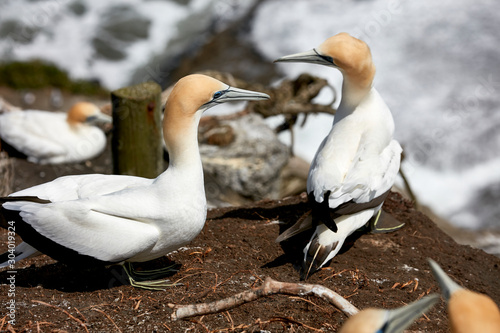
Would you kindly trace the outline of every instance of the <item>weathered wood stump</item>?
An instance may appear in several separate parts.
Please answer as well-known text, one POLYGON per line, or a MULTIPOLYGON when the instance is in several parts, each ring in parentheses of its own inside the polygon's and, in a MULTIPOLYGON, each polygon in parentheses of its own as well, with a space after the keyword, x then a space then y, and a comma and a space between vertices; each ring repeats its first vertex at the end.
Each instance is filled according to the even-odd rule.
POLYGON ((114 170, 114 174, 122 174, 153 178, 157 177, 163 170, 163 157, 161 118, 160 112, 161 104, 161 87, 153 82, 146 82, 140 84, 119 89, 111 92, 113 123, 112 150, 114 170))

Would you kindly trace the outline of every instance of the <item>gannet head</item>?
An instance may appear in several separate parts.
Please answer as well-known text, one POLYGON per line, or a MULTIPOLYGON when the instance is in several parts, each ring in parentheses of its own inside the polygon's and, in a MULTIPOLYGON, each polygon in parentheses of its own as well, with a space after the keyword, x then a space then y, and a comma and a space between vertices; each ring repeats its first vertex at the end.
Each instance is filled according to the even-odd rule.
POLYGON ((415 319, 419 317, 433 306, 438 301, 439 297, 437 294, 431 294, 419 300, 409 304, 403 307, 391 310, 385 310, 372 308, 364 310, 349 318, 341 328, 339 333, 396 333, 403 332, 403 330, 411 325, 415 319))
POLYGON ((165 110, 163 124, 163 133, 166 146, 171 158, 179 152, 183 150, 187 150, 186 145, 188 145, 192 148, 198 144, 196 139, 198 123, 202 113, 208 109, 218 104, 233 101, 240 101, 261 100, 270 99, 267 94, 231 87, 224 83, 209 76, 198 74, 194 74, 182 78, 175 84, 165 104, 165 110), (186 137, 190 137, 194 140, 186 140, 186 137))
POLYGON ((192 115, 200 111, 203 112, 212 107, 218 104, 233 101, 239 101, 262 100, 269 99, 268 95, 263 93, 240 89, 232 87, 218 80, 208 76, 200 74, 193 74, 181 78, 174 86, 165 105, 165 112, 175 113, 177 110, 179 116, 187 116, 192 115), (174 104, 178 107, 173 108, 174 104))
POLYGON ((440 287, 443 296, 448 304, 448 314, 450 321, 451 331, 459 333, 464 332, 500 332, 500 310, 492 299, 485 295, 468 290, 460 286, 449 277, 435 261, 428 259, 431 270, 440 287))
POLYGON ((78 102, 72 106, 67 115, 67 122, 71 125, 81 124, 85 123, 88 124, 111 123, 113 118, 101 112, 99 108, 95 104, 87 102, 78 102))
POLYGON ((370 49, 366 43, 345 33, 341 33, 329 38, 317 47, 309 51, 289 55, 276 59, 275 62, 300 62, 318 64, 336 68, 341 71, 345 78, 347 78, 353 83, 359 86, 364 87, 371 86, 375 72, 375 67, 372 60, 370 49))

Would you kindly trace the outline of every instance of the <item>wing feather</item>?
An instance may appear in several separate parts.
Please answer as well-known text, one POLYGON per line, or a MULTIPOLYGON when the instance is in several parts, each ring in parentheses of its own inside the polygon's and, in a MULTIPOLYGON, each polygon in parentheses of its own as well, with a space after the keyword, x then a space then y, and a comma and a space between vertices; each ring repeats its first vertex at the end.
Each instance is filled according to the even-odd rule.
POLYGON ((107 262, 120 262, 150 249, 155 245, 159 237, 159 232, 155 226, 132 219, 103 213, 91 209, 91 201, 85 200, 75 200, 42 205, 33 203, 26 203, 20 207, 20 215, 24 221, 30 225, 41 235, 63 246, 85 255, 107 262))

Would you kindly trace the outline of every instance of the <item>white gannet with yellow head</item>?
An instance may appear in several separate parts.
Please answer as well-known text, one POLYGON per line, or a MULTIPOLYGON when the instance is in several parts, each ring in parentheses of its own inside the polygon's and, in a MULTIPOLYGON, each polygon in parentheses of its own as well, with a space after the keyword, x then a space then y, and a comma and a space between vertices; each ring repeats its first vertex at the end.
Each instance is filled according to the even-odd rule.
POLYGON ((97 106, 88 102, 78 102, 66 113, 35 110, 16 110, 0 114, 0 138, 19 152, 27 156, 28 160, 34 163, 45 164, 75 163, 88 160, 98 156, 106 147, 106 137, 103 131, 95 125, 111 123, 111 117, 101 112, 97 106))
MULTIPOLYGON (((340 33, 324 41, 320 46, 309 51, 278 58, 275 62, 301 62, 318 64, 337 69, 343 74, 342 97, 341 102, 335 115, 332 128, 319 147, 310 167, 307 184, 307 190, 312 209, 312 214, 298 222, 279 236, 276 241, 280 242, 312 227, 316 228, 314 234, 304 250, 304 266, 306 276, 324 265, 337 254, 348 236, 381 213, 381 207, 393 184, 399 169, 402 149, 397 141, 393 140, 394 122, 389 108, 372 85, 375 71, 370 50, 366 43, 345 33, 340 33)), ((379 220, 375 220, 372 226, 375 232, 384 232, 402 227, 401 223, 385 228, 376 225, 379 220)))
POLYGON ((366 309, 349 318, 341 328, 339 333, 401 333, 412 324, 414 320, 421 316, 436 304, 439 298, 438 294, 432 294, 422 298, 419 300, 397 309, 387 310, 372 308, 366 309))
POLYGON ((460 286, 450 278, 434 260, 428 259, 433 274, 440 286, 442 294, 448 305, 448 315, 450 322, 451 332, 456 333, 466 333, 474 332, 489 333, 500 332, 500 311, 498 307, 492 299, 485 295, 468 290, 460 286))
MULTIPOLYGON (((15 250, 16 260, 9 260, 9 252, 0 256, 0 268, 19 260, 44 253, 57 260, 82 265, 105 265, 147 261, 161 257, 189 243, 203 228, 206 217, 206 199, 204 190, 203 173, 197 138, 198 123, 204 111, 220 103, 231 101, 269 99, 266 94, 234 88, 208 76, 200 75, 189 75, 178 81, 166 103, 163 125, 164 140, 169 153, 170 161, 168 169, 154 179, 122 175, 109 175, 93 174, 61 177, 51 182, 29 188, 0 199, 1 211, 5 223, 15 223, 16 231, 24 240, 15 250)), ((137 281, 136 276, 130 265, 125 265, 132 285, 147 288, 160 288, 167 285, 162 282, 137 281)), ((151 278, 159 272, 151 272, 151 278)), ((144 279, 143 271, 140 279, 144 279)))

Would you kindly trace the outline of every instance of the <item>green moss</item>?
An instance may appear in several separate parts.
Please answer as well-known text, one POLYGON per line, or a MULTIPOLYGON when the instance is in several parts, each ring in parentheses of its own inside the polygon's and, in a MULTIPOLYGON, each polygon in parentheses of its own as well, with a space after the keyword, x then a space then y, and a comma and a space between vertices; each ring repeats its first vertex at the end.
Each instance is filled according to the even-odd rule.
POLYGON ((96 82, 81 80, 71 80, 66 72, 60 69, 55 65, 37 60, 26 62, 13 62, 0 64, 0 85, 7 86, 16 89, 38 89, 46 87, 56 87, 60 89, 74 94, 95 95, 107 95, 108 91, 103 88, 96 82))

